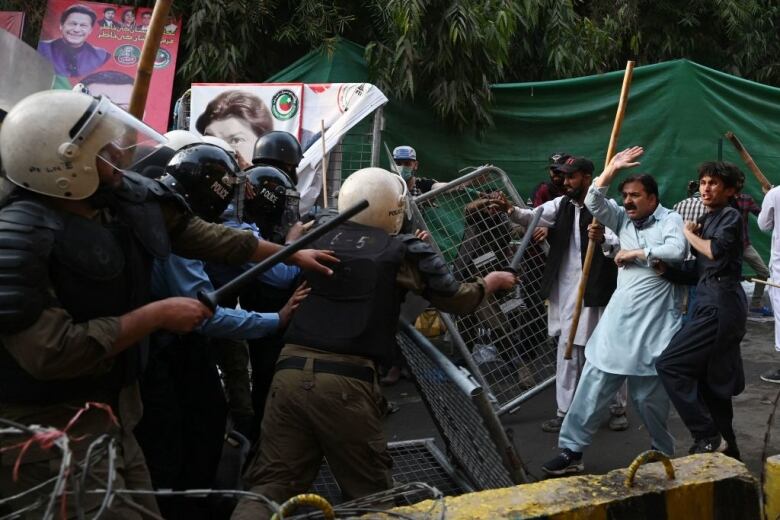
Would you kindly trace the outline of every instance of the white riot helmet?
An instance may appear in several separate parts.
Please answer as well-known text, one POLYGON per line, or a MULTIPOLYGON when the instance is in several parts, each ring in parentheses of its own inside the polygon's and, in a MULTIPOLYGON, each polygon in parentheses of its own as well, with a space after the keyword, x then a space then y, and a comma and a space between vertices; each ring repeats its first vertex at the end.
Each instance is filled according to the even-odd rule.
POLYGON ((27 190, 58 198, 80 200, 91 196, 99 187, 98 160, 102 160, 120 170, 151 153, 156 145, 166 142, 164 137, 114 104, 106 97, 94 97, 81 93, 64 90, 52 90, 32 94, 15 105, 7 115, 0 130, 0 154, 8 180, 27 190))
POLYGON ((372 167, 359 170, 350 175, 342 185, 339 192, 338 201, 338 211, 342 212, 364 199, 369 202, 369 207, 350 219, 353 222, 382 229, 391 235, 399 232, 403 223, 407 201, 407 186, 401 177, 381 168, 372 167))
POLYGON ((235 149, 228 143, 224 140, 218 137, 209 135, 204 135, 202 138, 203 142, 217 146, 221 148, 230 154, 235 158, 237 158, 237 153, 235 149))
POLYGON ((166 146, 176 151, 177 151, 184 147, 189 145, 204 142, 203 138, 199 135, 197 133, 181 129, 173 130, 166 133, 164 135, 168 142, 167 142, 166 146))

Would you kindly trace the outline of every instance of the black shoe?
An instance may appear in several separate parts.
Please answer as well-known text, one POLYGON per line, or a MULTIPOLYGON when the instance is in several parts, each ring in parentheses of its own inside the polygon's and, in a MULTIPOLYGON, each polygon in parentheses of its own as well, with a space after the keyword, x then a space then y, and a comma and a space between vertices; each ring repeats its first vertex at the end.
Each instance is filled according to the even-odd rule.
POLYGON ((695 441, 693 445, 689 450, 689 454, 694 454, 711 453, 722 452, 726 449, 727 445, 720 435, 718 435, 711 437, 706 437, 695 441))
POLYGON ((739 450, 736 444, 728 443, 726 448, 723 452, 723 454, 739 461, 741 461, 741 455, 739 450))
POLYGON ((584 465, 582 462, 582 453, 571 451, 565 447, 558 456, 544 464, 541 469, 545 474, 553 476, 557 476, 580 473, 584 471, 584 465))
POLYGON ((762 381, 778 384, 780 384, 780 369, 777 369, 770 372, 761 375, 760 378, 762 381))

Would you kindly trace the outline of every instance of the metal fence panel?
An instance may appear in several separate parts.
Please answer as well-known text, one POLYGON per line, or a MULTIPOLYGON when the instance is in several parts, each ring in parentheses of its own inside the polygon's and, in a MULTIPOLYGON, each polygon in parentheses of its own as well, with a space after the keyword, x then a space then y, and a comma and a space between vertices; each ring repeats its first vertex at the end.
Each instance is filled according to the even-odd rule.
MULTIPOLYGON (((555 345, 547 333, 547 309, 539 291, 547 253, 541 245, 532 243, 526 251, 518 270, 521 282, 515 291, 489 296, 473 314, 461 317, 451 316, 444 320, 469 367, 480 382, 487 387, 496 400, 499 413, 511 412, 520 403, 552 382, 555 374, 556 352, 555 345)), ((506 174, 496 167, 484 166, 443 186, 413 199, 412 210, 417 226, 429 231, 435 244, 458 280, 467 281, 492 271, 506 269, 526 229, 510 222, 508 215, 491 202, 491 198, 500 193, 516 206, 526 207, 506 174)))
MULTIPOLYGON (((388 443, 388 452, 393 461, 392 475, 396 485, 407 484, 415 482, 423 482, 437 489, 446 496, 453 496, 472 491, 472 487, 457 474, 442 452, 435 445, 433 439, 417 439, 415 440, 394 442, 388 443)), ((332 504, 341 504, 343 500, 340 488, 326 461, 324 461, 319 473, 312 486, 312 492, 324 497, 332 504)), ((395 505, 410 505, 430 497, 422 492, 405 494, 401 503, 396 500, 395 505)))
POLYGON ((514 482, 502 459, 502 449, 498 447, 485 425, 485 420, 472 398, 483 390, 471 380, 466 373, 450 363, 450 367, 445 366, 442 360, 436 361, 423 350, 417 342, 406 333, 402 332, 397 335, 398 343, 407 362, 421 396, 445 443, 448 455, 456 467, 464 473, 478 490, 511 486, 514 482))

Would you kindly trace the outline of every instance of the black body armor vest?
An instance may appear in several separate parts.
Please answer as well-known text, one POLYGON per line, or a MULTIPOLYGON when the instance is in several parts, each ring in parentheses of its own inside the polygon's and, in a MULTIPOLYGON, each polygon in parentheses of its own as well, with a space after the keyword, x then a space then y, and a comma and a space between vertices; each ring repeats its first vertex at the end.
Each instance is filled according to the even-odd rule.
POLYGON ((286 342, 330 352, 368 357, 377 360, 387 356, 394 343, 394 337, 404 291, 395 283, 406 249, 402 241, 376 228, 349 222, 320 238, 313 247, 334 251, 340 262, 334 265, 332 277, 309 272, 305 275, 312 290, 294 315, 285 335, 286 342))
MULTIPOLYGON (((0 295, 0 313, 12 311, 21 293, 35 295, 42 303, 22 313, 18 324, 0 319, 0 330, 11 333, 22 330, 36 321, 46 307, 55 306, 64 308, 73 318, 74 323, 82 323, 96 318, 119 316, 150 302, 150 283, 152 263, 155 257, 162 258, 170 254, 170 243, 162 213, 159 206, 157 189, 149 184, 155 183, 127 171, 124 186, 109 199, 111 221, 107 224, 52 209, 36 197, 24 194, 0 210, 0 257, 26 259, 39 267, 38 271, 45 273, 43 280, 21 279, 12 265, 0 265, 0 282, 9 293, 0 295), (29 242, 49 244, 48 250, 31 251, 23 245, 29 242), (6 273, 17 278, 14 285, 3 284, 6 273), (27 225, 19 226, 20 215, 26 215, 27 225), (50 286, 54 291, 54 298, 45 296, 50 286), (47 222, 57 225, 43 226, 47 222)), ((101 375, 39 381, 24 370, 4 348, 0 348, 0 401, 21 403, 50 404, 72 400, 85 400, 115 395, 119 389, 137 379, 147 354, 147 341, 126 350, 116 358, 110 371, 101 375)))

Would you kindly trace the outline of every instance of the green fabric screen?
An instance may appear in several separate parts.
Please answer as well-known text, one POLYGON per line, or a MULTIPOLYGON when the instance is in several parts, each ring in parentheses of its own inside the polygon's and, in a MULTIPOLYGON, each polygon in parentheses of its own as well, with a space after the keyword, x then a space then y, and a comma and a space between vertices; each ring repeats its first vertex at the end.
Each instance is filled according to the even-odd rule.
MULTIPOLYGON (((623 70, 605 74, 557 81, 493 85, 494 102, 491 110, 496 124, 479 136, 475 131, 458 132, 437 120, 422 98, 411 101, 391 101, 385 108, 386 124, 382 139, 391 147, 408 143, 417 150, 421 176, 447 180, 457 177, 461 168, 491 163, 505 170, 521 194, 527 197, 535 185, 547 178, 547 157, 553 152, 561 151, 590 158, 598 171, 603 165, 623 77, 623 70)), ((771 182, 780 184, 780 89, 742 79, 683 59, 636 67, 618 148, 634 145, 645 146, 646 152, 636 172, 650 173, 658 180, 663 205, 670 207, 685 196, 686 181, 696 178, 696 166, 703 161, 718 159, 719 141, 729 129, 738 136, 771 182)), ((334 82, 368 81, 369 77, 361 46, 340 39, 330 52, 314 51, 267 81, 334 82)), ((723 159, 735 162, 747 175, 746 191, 761 204, 762 196, 759 185, 728 141, 722 140, 723 159)), ((759 231, 751 216, 751 238, 764 259, 769 259, 769 237, 759 231)))

